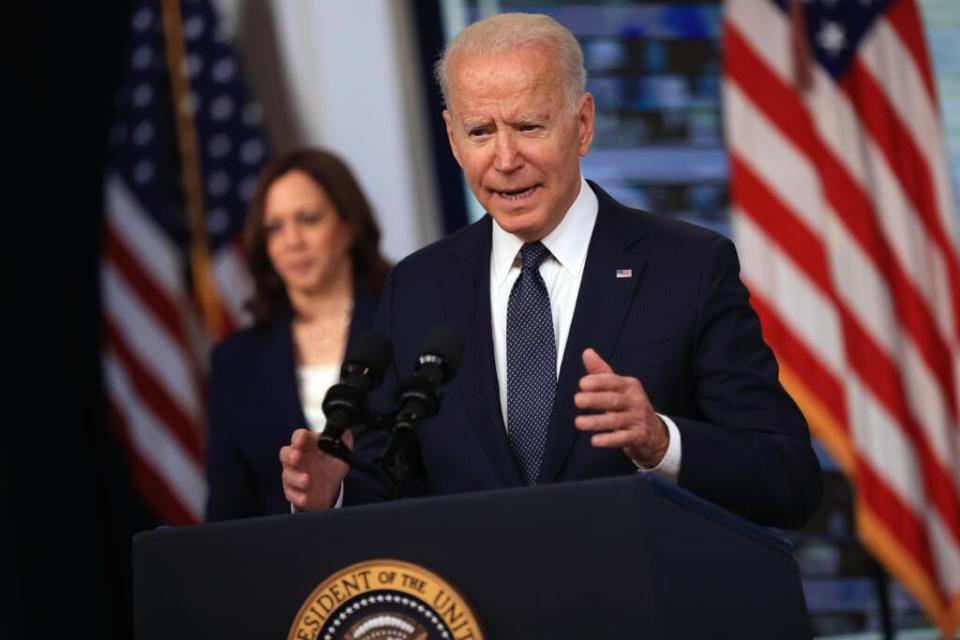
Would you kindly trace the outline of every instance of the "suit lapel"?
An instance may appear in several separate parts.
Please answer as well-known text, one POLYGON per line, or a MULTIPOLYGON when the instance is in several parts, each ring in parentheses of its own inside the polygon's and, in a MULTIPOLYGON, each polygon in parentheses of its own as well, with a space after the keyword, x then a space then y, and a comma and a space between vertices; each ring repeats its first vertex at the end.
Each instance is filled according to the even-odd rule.
POLYGON ((540 484, 555 481, 574 442, 584 436, 572 425, 577 412, 572 399, 585 372, 581 355, 584 349, 592 346, 606 361, 611 358, 630 308, 647 259, 635 224, 625 224, 624 216, 643 215, 625 210, 595 185, 591 184, 600 202, 598 217, 591 239, 576 306, 563 356, 544 457, 539 477, 540 484))
POLYGON ((261 371, 265 378, 263 382, 279 411, 281 419, 270 421, 276 424, 285 424, 290 433, 297 428, 309 428, 300 400, 296 375, 296 366, 291 328, 291 318, 282 316, 270 329, 266 335, 261 356, 261 371))
POLYGON ((502 417, 493 349, 493 339, 491 323, 490 288, 491 220, 489 216, 466 231, 452 249, 459 264, 443 275, 444 300, 448 302, 448 313, 455 325, 464 329, 465 341, 464 355, 456 379, 459 393, 467 410, 467 414, 486 454, 504 486, 521 486, 523 482, 508 442, 502 417))

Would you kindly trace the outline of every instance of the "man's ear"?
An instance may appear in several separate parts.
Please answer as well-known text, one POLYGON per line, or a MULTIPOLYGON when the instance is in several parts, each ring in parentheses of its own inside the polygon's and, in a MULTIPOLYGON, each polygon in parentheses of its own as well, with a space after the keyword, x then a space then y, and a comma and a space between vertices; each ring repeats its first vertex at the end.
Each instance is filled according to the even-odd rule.
POLYGON ((462 169, 462 164, 459 157, 456 140, 453 129, 453 123, 452 116, 449 109, 444 109, 442 113, 445 122, 448 139, 452 153, 458 163, 462 169))
POLYGON ((592 94, 585 92, 580 98, 578 102, 577 115, 579 130, 579 145, 578 150, 581 157, 586 155, 591 148, 594 137, 595 103, 592 94))

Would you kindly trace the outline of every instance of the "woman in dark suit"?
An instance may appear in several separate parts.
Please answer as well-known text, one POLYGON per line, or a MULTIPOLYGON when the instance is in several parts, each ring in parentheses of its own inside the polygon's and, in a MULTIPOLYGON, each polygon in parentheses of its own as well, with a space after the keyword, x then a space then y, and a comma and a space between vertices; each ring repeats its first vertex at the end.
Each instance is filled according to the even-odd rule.
POLYGON ((339 380, 339 366, 351 342, 371 328, 378 297, 390 266, 379 252, 380 233, 367 200, 351 172, 337 156, 325 151, 308 149, 289 153, 264 167, 245 225, 244 243, 247 260, 256 288, 249 306, 256 324, 231 336, 215 347, 211 359, 209 418, 207 520, 220 520, 290 512, 283 493, 278 453, 295 429, 305 426, 322 432, 325 422, 321 404, 327 388, 339 380))

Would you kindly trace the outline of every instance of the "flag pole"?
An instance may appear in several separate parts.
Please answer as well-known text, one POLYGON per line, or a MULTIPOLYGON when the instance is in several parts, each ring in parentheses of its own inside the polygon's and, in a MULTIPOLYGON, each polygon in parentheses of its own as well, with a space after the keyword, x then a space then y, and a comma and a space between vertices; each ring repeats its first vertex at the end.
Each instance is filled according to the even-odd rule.
POLYGON ((223 337, 225 326, 221 305, 214 280, 205 213, 205 206, 196 129, 193 118, 194 106, 186 73, 186 56, 180 0, 161 0, 166 55, 174 107, 174 113, 181 167, 181 179, 185 197, 190 243, 191 284, 209 335, 216 339, 223 337))

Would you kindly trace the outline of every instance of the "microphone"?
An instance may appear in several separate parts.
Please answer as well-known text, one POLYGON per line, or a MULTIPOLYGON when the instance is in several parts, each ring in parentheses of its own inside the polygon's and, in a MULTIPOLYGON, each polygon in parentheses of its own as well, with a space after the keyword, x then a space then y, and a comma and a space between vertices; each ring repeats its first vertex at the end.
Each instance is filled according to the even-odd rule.
POLYGON ((341 367, 340 382, 329 389, 324 398, 322 408, 327 420, 324 430, 320 437, 321 441, 339 441, 344 431, 365 418, 367 411, 367 395, 381 383, 393 356, 393 348, 391 342, 384 336, 374 333, 367 333, 361 337, 347 355, 341 367))
POLYGON ((429 335, 415 365, 414 373, 402 382, 397 396, 400 406, 395 418, 391 437, 380 458, 381 464, 386 473, 394 479, 397 493, 404 491, 422 471, 422 461, 416 448, 408 446, 415 440, 415 428, 423 420, 437 413, 442 399, 441 387, 453 377, 459 364, 463 349, 463 337, 461 332, 454 327, 443 325, 434 328, 429 335))
POLYGON ((452 326, 442 325, 434 328, 429 335, 414 368, 414 373, 402 382, 398 395, 400 405, 395 422, 395 429, 413 429, 420 421, 433 415, 438 411, 442 397, 440 390, 454 375, 459 364, 463 349, 463 334, 452 326))

